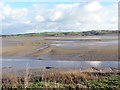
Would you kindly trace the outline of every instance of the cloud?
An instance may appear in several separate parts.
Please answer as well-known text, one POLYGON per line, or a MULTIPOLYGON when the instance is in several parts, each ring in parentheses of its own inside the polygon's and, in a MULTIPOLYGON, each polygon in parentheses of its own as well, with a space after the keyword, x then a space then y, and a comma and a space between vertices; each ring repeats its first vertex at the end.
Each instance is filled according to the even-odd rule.
POLYGON ((35 17, 35 20, 39 22, 40 22, 44 21, 44 17, 39 15, 35 17))
POLYGON ((12 19, 22 18, 27 12, 27 9, 26 8, 18 9, 12 9, 8 4, 6 5, 2 4, 1 8, 0 9, 2 9, 2 14, 6 19, 8 17, 12 19))
POLYGON ((60 11, 56 11, 51 18, 52 21, 58 21, 62 19, 63 17, 62 12, 60 11))
POLYGON ((64 4, 34 4, 30 6, 32 7, 26 8, 13 8, 8 4, 6 4, 0 3, 0 20, 2 20, 2 24, 3 26, 2 31, 3 33, 1 34, 7 34, 26 33, 44 32, 48 32, 69 31, 75 31, 80 32, 78 31, 97 30, 115 30, 117 29, 118 21, 117 23, 118 18, 117 13, 118 15, 117 8, 117 4, 112 4, 108 6, 104 6, 100 3, 95 1, 87 3, 82 3, 64 4))
POLYGON ((28 20, 25 21, 21 21, 21 24, 30 24, 32 22, 28 20))
POLYGON ((102 7, 102 5, 99 5, 101 4, 96 1, 95 1, 91 3, 90 3, 87 5, 85 7, 86 10, 92 12, 93 11, 97 11, 101 9, 102 7))

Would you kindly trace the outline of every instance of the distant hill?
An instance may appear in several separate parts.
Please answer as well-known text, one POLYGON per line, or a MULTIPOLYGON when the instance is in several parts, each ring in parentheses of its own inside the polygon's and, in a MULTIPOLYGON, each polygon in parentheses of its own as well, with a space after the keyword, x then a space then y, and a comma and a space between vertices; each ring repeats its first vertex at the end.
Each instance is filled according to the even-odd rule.
POLYGON ((91 30, 93 31, 89 31, 77 32, 51 32, 37 33, 33 33, 19 34, 5 35, 0 35, 0 36, 5 37, 23 37, 21 36, 26 37, 40 36, 65 36, 72 35, 70 36, 77 35, 85 36, 90 35, 98 35, 111 34, 116 34, 120 32, 117 30, 91 30))

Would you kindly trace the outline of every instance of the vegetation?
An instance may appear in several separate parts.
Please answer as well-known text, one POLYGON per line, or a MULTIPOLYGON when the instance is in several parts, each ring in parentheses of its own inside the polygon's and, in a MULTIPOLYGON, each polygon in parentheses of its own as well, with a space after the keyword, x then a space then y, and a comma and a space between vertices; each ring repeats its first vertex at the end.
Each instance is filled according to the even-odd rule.
POLYGON ((22 34, 8 35, 0 35, 3 37, 27 37, 40 36, 60 36, 73 35, 84 35, 82 36, 87 35, 98 35, 109 34, 113 34, 118 33, 117 29, 116 31, 102 30, 98 31, 93 30, 91 31, 77 32, 50 32, 38 33, 34 33, 22 34))
POLYGON ((8 88, 22 88, 20 89, 25 88, 55 88, 53 89, 62 88, 66 89, 79 88, 93 88, 95 89, 102 88, 115 89, 120 88, 120 84, 119 79, 120 81, 120 77, 119 73, 110 73, 94 72, 60 72, 58 73, 51 73, 40 76, 41 75, 32 75, 28 74, 24 75, 26 77, 21 77, 21 78, 14 75, 9 75, 9 77, 5 77, 5 74, 3 77, 2 81, 3 85, 2 87, 3 89, 8 88), (28 84, 26 86, 26 82, 27 80, 28 84))

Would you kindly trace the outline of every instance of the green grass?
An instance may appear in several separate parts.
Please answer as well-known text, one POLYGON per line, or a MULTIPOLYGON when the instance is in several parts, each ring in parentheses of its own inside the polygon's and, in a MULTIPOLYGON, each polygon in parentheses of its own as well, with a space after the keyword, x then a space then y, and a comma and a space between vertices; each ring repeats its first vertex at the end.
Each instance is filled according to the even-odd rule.
POLYGON ((63 84, 52 82, 46 82, 42 81, 42 82, 31 83, 29 87, 32 88, 64 88, 63 84))
POLYGON ((111 75, 113 76, 107 76, 103 78, 105 79, 95 80, 90 80, 88 83, 88 87, 95 88, 120 88, 120 84, 119 80, 120 76, 115 76, 111 75))
POLYGON ((70 88, 68 89, 73 88, 87 88, 85 87, 90 88, 95 88, 93 89, 102 88, 105 89, 103 88, 111 89, 116 88, 114 89, 120 88, 120 84, 119 79, 120 79, 120 75, 112 75, 108 76, 103 76, 103 78, 101 79, 87 80, 83 80, 79 82, 81 83, 72 83, 74 82, 68 83, 63 83, 59 82, 55 83, 57 82, 47 81, 46 82, 44 81, 32 83, 30 84, 30 88, 70 88))

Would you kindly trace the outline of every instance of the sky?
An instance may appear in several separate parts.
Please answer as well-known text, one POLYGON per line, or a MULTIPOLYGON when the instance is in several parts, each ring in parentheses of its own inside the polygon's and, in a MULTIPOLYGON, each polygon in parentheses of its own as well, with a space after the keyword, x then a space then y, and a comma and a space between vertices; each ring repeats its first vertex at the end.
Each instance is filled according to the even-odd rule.
POLYGON ((2 33, 0 33, 1 34, 18 34, 31 33, 50 32, 70 32, 72 31, 77 32, 93 30, 118 30, 118 7, 117 2, 104 2, 92 1, 90 2, 50 2, 52 3, 44 2, 0 2, 0 21, 2 21, 2 33))

